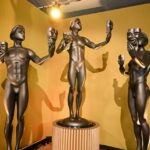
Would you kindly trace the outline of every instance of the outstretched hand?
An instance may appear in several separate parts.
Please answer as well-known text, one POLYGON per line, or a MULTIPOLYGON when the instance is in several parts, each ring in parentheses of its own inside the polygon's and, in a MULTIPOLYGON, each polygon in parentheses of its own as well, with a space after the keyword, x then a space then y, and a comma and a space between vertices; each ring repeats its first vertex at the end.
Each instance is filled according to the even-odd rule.
POLYGON ((113 28, 113 22, 111 20, 107 20, 106 25, 106 32, 107 34, 111 32, 113 28))
POLYGON ((58 31, 55 29, 51 27, 49 27, 48 30, 48 41, 49 51, 49 55, 52 57, 54 55, 55 47, 55 43, 58 35, 58 31))
POLYGON ((111 32, 113 28, 113 22, 110 20, 109 19, 106 23, 106 32, 107 34, 106 41, 109 42, 111 38, 111 32))
POLYGON ((58 35, 58 31, 55 29, 51 27, 49 27, 48 30, 48 43, 50 47, 50 44, 53 44, 56 40, 58 35))
POLYGON ((137 46, 134 46, 132 42, 128 41, 127 46, 128 51, 131 57, 134 58, 136 57, 136 55, 138 48, 137 46))

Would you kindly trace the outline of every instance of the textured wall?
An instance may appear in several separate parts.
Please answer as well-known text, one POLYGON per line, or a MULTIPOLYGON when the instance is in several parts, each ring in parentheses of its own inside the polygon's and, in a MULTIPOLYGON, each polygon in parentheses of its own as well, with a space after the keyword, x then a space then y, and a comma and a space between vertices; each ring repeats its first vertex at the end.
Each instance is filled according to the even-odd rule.
MULTIPOLYGON (((129 27, 141 27, 150 37, 150 21, 148 20, 150 11, 150 4, 132 7, 84 16, 80 17, 83 26, 83 30, 80 34, 83 36, 87 37, 96 43, 105 39, 105 23, 107 19, 112 19, 114 26, 113 35, 109 44, 98 50, 92 50, 86 47, 86 52, 87 76, 84 90, 84 94, 82 112, 83 117, 96 121, 100 124, 100 142, 103 144, 126 149, 131 149, 135 146, 131 120, 128 110, 127 103, 127 76, 121 76, 118 70, 117 58, 120 53, 124 53, 126 58, 126 63, 128 62, 129 58, 126 48, 126 33, 129 27)), ((42 66, 37 66, 31 62, 29 70, 29 89, 30 95, 29 104, 25 116, 25 129, 22 141, 22 146, 31 143, 44 137, 47 135, 51 135, 52 131, 51 127, 54 120, 66 117, 68 114, 67 100, 68 88, 68 83, 66 82, 67 74, 68 52, 61 53, 63 54, 56 55, 42 66)), ((49 17, 34 7, 24 0, 6 0, 1 2, 0 17, 0 41, 7 41, 11 47, 13 42, 9 38, 9 34, 12 27, 17 24, 21 24, 25 26, 26 32, 26 39, 23 45, 32 49, 41 56, 47 55, 47 35, 46 35, 48 26, 52 25, 57 28, 59 32, 57 44, 62 36, 62 33, 68 31, 70 21, 74 18, 52 22, 49 17)), ((4 90, 0 85, 0 148, 5 150, 5 144, 3 130, 4 130, 5 114, 3 103, 4 90)), ((0 84, 2 84, 6 76, 6 70, 5 65, 0 65, 0 84)), ((15 142, 16 113, 13 122, 14 126, 13 143, 15 142)), ((150 110, 148 110, 147 115, 150 123, 150 110)), ((150 50, 150 43, 146 48, 150 50)))

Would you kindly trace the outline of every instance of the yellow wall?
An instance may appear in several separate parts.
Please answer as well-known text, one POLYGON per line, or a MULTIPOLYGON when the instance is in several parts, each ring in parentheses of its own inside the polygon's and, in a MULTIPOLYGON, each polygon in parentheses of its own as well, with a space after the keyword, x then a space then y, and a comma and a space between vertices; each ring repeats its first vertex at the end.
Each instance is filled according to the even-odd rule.
MULTIPOLYGON (((7 0, 3 1, 1 0, 0 19, 0 41, 7 41, 10 47, 13 44, 9 37, 10 31, 16 24, 20 24, 24 26, 26 30, 26 39, 23 44, 24 46, 29 48, 33 50, 40 56, 47 55, 48 51, 47 31, 48 27, 52 25, 50 18, 44 13, 38 10, 25 0, 7 0)), ((43 65, 44 66, 39 66, 31 62, 29 69, 29 87, 30 95, 29 102, 27 110, 25 114, 25 129, 24 134, 22 140, 22 145, 25 145, 41 139, 47 135, 51 135, 51 129, 52 111, 56 110, 50 105, 52 101, 47 99, 49 94, 51 90, 50 91, 46 90, 49 88, 50 84, 48 84, 48 79, 51 78, 50 72, 52 71, 50 63, 54 60, 50 60, 43 65), (46 110, 45 111, 45 106, 49 105, 46 110), (46 68, 49 68, 46 72, 46 68), (46 114, 46 118, 45 115, 43 115, 46 114)), ((2 150, 6 149, 5 146, 4 134, 5 112, 3 104, 3 99, 4 91, 1 85, 6 77, 6 68, 3 63, 0 67, 0 149, 2 150)), ((13 145, 15 142, 15 132, 17 119, 15 113, 13 125, 14 123, 13 145)))
MULTIPOLYGON (((90 39, 96 43, 105 39, 105 24, 106 20, 111 19, 114 23, 114 28, 111 42, 106 46, 98 50, 92 50, 86 47, 86 52, 87 76, 84 91, 84 101, 82 109, 82 116, 93 121, 97 121, 100 125, 100 143, 103 144, 126 149, 133 149, 135 145, 131 119, 128 111, 127 102, 127 77, 121 76, 118 70, 117 59, 118 55, 121 53, 125 54, 126 62, 128 62, 129 58, 126 48, 126 33, 129 27, 141 27, 148 36, 150 35, 150 21, 148 20, 149 16, 150 5, 148 3, 147 5, 143 5, 94 14, 80 17, 83 27, 83 29, 80 34, 90 39), (105 70, 101 69, 103 65, 102 56, 105 61, 106 66, 105 70)), ((42 66, 37 66, 31 62, 29 70, 29 89, 30 95, 28 107, 25 116, 25 129, 21 145, 23 146, 43 138, 48 135, 52 135, 52 121, 68 116, 67 98, 68 90, 68 84, 66 80, 68 57, 68 52, 61 53, 63 54, 56 55, 42 66)), ((57 45, 62 36, 62 33, 68 31, 70 21, 74 18, 52 22, 48 16, 34 7, 24 0, 6 0, 1 2, 0 17, 0 41, 7 41, 11 47, 12 43, 8 36, 12 27, 17 24, 23 24, 26 30, 26 39, 24 43, 25 47, 28 47, 34 50, 38 55, 43 56, 47 53, 47 27, 53 25, 59 32, 57 45)), ((3 131, 4 130, 5 114, 3 103, 4 90, 0 86, 0 138, 1 136, 0 144, 0 148, 5 150, 5 143, 3 131)), ((5 65, 0 65, 0 84, 3 83, 6 76, 6 72, 5 65)), ((150 111, 147 112, 149 123, 150 121, 150 111)), ((16 113, 15 115, 13 125, 16 126, 16 113)), ((13 142, 15 142, 15 129, 14 127, 13 142)), ((146 49, 150 49, 149 44, 146 49)))
MULTIPOLYGON (((126 65, 129 60, 129 56, 127 52, 126 35, 128 28, 135 27, 141 27, 144 32, 146 33, 150 39, 150 22, 149 18, 150 10, 150 6, 148 3, 147 5, 143 5, 115 10, 99 13, 83 16, 80 17, 82 24, 83 29, 80 34, 81 35, 87 37, 96 43, 105 39, 106 33, 105 26, 106 20, 110 19, 114 22, 114 27, 111 40, 109 44, 102 48, 98 50, 93 50, 86 47, 86 53, 85 55, 87 68, 87 72, 84 93, 84 103, 82 109, 82 116, 91 120, 97 121, 100 125, 100 143, 102 144, 109 145, 115 147, 132 150, 135 149, 135 143, 132 123, 131 120, 128 108, 127 100, 127 96, 128 76, 122 76, 119 72, 117 61, 118 54, 124 54, 126 59, 126 65), (103 64, 107 64, 105 70, 102 70, 103 63, 102 58, 103 55, 104 60, 108 60, 103 64)), ((53 70, 58 72, 57 80, 61 75, 65 68, 65 67, 68 62, 68 54, 69 53, 65 52, 54 57, 57 62, 57 67, 53 70)), ((62 32, 68 31, 70 22, 73 18, 54 23, 56 28, 59 30, 59 38, 63 37, 62 36, 62 32)), ((57 81, 60 83, 56 83, 61 86, 68 92, 68 83, 57 81)), ((150 109, 147 114, 150 123, 150 109)), ((60 114, 66 113, 65 107, 60 114)), ((150 49, 150 44, 145 48, 150 49)))

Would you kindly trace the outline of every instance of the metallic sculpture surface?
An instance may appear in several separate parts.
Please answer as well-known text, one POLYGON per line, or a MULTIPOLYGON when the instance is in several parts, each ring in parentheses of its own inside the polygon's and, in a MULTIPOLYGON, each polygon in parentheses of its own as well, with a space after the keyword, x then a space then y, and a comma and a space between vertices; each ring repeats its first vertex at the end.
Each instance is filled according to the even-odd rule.
POLYGON ((118 62, 120 67, 120 71, 123 75, 125 73, 129 75, 128 99, 128 104, 134 127, 134 131, 137 143, 137 150, 147 150, 149 139, 149 126, 146 119, 145 120, 144 114, 148 97, 149 95, 148 96, 149 89, 147 85, 147 76, 150 70, 150 52, 145 50, 145 47, 148 43, 148 38, 146 34, 142 32, 140 28, 132 28, 128 30, 127 35, 127 46, 129 54, 131 57, 131 59, 128 65, 129 68, 127 72, 125 68, 124 67, 124 56, 122 55, 121 54, 118 58, 118 62))
POLYGON ((111 31, 113 27, 113 25, 111 21, 109 20, 106 25, 106 34, 107 32, 106 40, 97 44, 94 43, 89 40, 88 38, 80 36, 78 32, 82 30, 82 26, 79 18, 76 18, 75 20, 71 22, 70 28, 71 32, 64 33, 63 36, 63 37, 56 51, 58 53, 60 53, 65 50, 68 50, 69 56, 69 63, 68 78, 70 86, 69 90, 68 99, 69 112, 70 114, 69 118, 66 119, 61 122, 59 122, 59 124, 70 127, 82 127, 91 126, 91 124, 89 124, 89 122, 79 116, 79 112, 82 100, 82 89, 85 81, 86 75, 86 70, 84 54, 85 52, 85 46, 87 46, 90 48, 94 49, 99 48, 105 45, 110 41, 111 37, 111 31), (76 107, 76 113, 74 113, 73 107, 73 103, 75 88, 77 82, 77 88, 76 107))
POLYGON ((6 64, 7 70, 7 79, 5 87, 4 105, 5 107, 7 118, 6 117, 5 128, 5 135, 7 147, 7 150, 12 150, 12 134, 13 128, 12 123, 14 115, 15 103, 17 106, 17 119, 18 121, 16 129, 16 144, 15 149, 18 150, 19 148, 21 138, 22 138, 24 126, 24 113, 27 107, 28 103, 28 85, 27 81, 28 77, 27 72, 28 74, 28 69, 30 60, 31 60, 35 63, 40 65, 44 63, 46 61, 53 55, 55 47, 55 41, 57 37, 57 32, 54 28, 49 28, 48 34, 49 48, 49 53, 46 57, 41 58, 34 53, 31 49, 23 47, 22 43, 25 39, 25 30, 23 26, 19 25, 16 25, 12 30, 10 34, 10 38, 14 41, 14 45, 11 47, 9 49, 6 42, 1 42, 0 45, 0 60, 1 62, 6 64))

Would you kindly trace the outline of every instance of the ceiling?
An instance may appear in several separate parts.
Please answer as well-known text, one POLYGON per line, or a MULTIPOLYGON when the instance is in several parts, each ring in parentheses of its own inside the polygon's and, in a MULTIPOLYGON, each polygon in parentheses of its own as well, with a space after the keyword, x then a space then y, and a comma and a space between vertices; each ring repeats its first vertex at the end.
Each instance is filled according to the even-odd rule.
MULTIPOLYGON (((100 12, 109 10, 121 8, 131 6, 142 4, 150 3, 150 0, 59 0, 60 5, 61 3, 60 7, 65 18, 77 16, 100 12)), ((34 6, 38 8, 44 12, 48 14, 48 12, 52 5, 54 5, 54 4, 56 0, 26 0, 28 1, 34 5, 34 6)))

